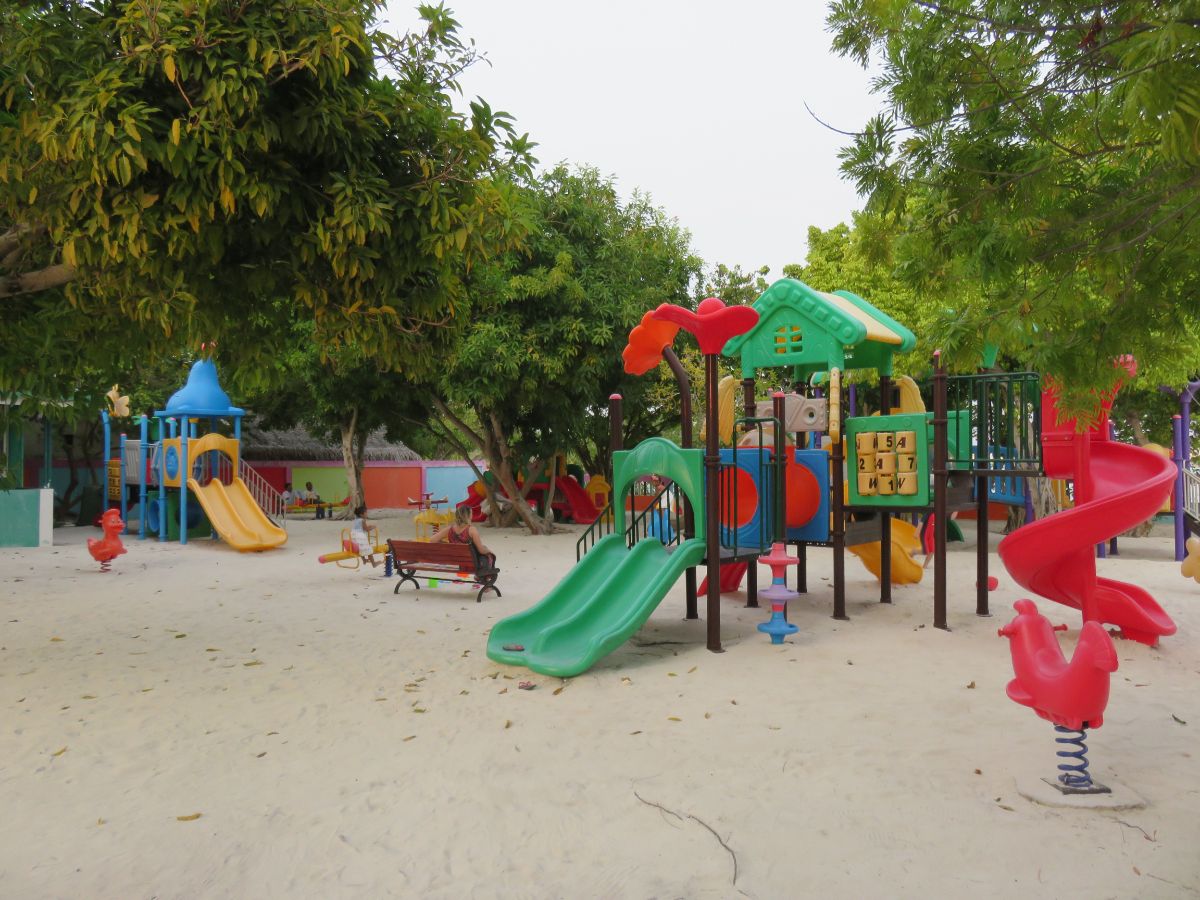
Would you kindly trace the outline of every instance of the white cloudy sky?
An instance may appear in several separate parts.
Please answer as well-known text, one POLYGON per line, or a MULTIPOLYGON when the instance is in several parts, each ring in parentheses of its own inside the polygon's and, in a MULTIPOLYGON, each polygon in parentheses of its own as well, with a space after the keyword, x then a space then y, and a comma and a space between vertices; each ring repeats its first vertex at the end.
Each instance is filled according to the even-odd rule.
MULTIPOLYGON (((845 220, 860 203, 852 187, 839 178, 837 150, 847 139, 824 128, 805 112, 805 101, 824 120, 849 131, 861 127, 879 104, 868 92, 869 74, 831 53, 823 0, 744 0, 734 3, 705 0, 608 0, 604 3, 575 0, 447 0, 465 37, 472 38, 492 63, 474 68, 463 79, 464 94, 508 111, 539 146, 534 152, 545 166, 560 161, 591 165, 615 177, 623 195, 639 187, 692 232, 694 249, 709 264, 769 265, 776 276, 785 263, 803 261, 807 226, 829 227, 845 220)), ((390 0, 391 26, 399 32, 416 23, 415 2, 390 0)))

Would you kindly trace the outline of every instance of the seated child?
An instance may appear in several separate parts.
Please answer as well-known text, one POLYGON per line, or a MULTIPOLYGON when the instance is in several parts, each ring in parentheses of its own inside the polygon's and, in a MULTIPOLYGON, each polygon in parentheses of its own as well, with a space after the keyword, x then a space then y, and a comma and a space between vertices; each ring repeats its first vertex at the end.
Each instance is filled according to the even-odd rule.
POLYGON ((366 518, 367 508, 364 504, 354 509, 355 517, 351 526, 351 540, 361 557, 363 562, 368 562, 376 568, 381 563, 374 558, 374 549, 367 533, 368 523, 366 518))

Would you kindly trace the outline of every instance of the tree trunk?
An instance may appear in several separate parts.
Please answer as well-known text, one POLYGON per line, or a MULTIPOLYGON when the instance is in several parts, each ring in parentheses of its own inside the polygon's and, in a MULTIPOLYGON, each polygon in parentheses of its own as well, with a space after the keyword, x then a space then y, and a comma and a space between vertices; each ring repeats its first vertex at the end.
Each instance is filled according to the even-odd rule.
MULTIPOLYGON (((491 427, 485 427, 481 435, 452 411, 442 399, 434 398, 434 405, 450 423, 481 450, 495 479, 511 501, 511 506, 507 512, 500 512, 493 507, 492 516, 499 517, 501 525, 512 524, 519 518, 533 534, 547 534, 553 532, 553 523, 545 521, 529 507, 526 498, 533 482, 526 484, 522 491, 517 488, 513 464, 513 454, 497 416, 493 412, 487 417, 491 427)), ((481 423, 485 420, 480 416, 481 423)))
POLYGON ((1135 442, 1139 447, 1149 442, 1145 433, 1141 415, 1133 411, 1128 411, 1125 417, 1127 425, 1132 429, 1135 442))
POLYGON ((343 422, 340 427, 341 435, 341 446, 344 466, 347 479, 349 503, 346 509, 340 518, 352 518, 354 509, 364 503, 361 487, 360 469, 356 460, 353 446, 358 422, 358 410, 356 406, 351 408, 351 413, 348 422, 343 422))

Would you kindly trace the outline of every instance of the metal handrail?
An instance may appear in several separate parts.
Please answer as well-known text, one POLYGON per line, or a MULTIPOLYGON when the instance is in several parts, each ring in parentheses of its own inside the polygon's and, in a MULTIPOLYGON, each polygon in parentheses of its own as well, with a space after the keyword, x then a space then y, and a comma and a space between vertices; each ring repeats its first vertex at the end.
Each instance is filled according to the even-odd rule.
POLYGON ((251 495, 269 518, 286 528, 286 508, 281 493, 277 491, 268 483, 264 477, 239 457, 238 477, 245 483, 251 495))
POLYGON ((1183 469, 1184 483, 1184 513, 1194 520, 1200 521, 1200 470, 1187 466, 1183 469))
MULTIPOLYGON (((652 536, 663 539, 662 532, 671 529, 668 538, 662 542, 668 546, 680 544, 682 540, 684 512, 681 493, 674 482, 660 489, 652 498, 650 504, 635 515, 625 530, 626 544, 631 548, 640 540, 652 536)), ((576 556, 577 562, 603 537, 614 532, 615 524, 614 510, 611 501, 576 543, 576 556)), ((634 496, 631 491, 626 496, 634 496)))

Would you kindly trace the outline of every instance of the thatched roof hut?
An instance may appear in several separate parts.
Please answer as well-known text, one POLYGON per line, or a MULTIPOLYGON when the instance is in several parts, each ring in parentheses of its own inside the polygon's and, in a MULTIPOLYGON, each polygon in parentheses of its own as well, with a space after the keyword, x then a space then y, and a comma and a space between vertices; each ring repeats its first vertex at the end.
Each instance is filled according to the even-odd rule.
MULTIPOLYGON (((337 444, 316 438, 303 428, 298 427, 282 430, 269 430, 258 427, 252 422, 247 422, 242 431, 242 454, 247 460, 266 461, 321 461, 342 459, 341 447, 337 444)), ((369 435, 364 448, 364 461, 417 461, 421 457, 402 442, 388 442, 382 429, 369 435)))

